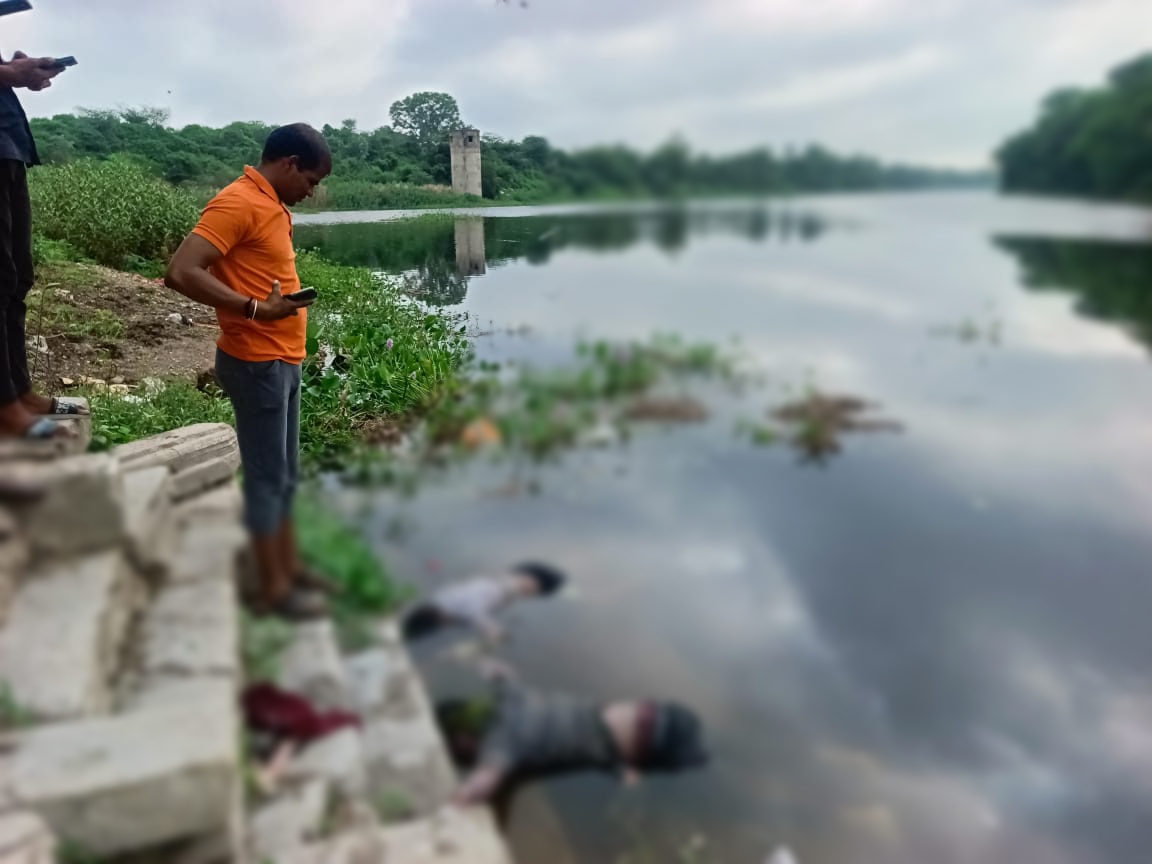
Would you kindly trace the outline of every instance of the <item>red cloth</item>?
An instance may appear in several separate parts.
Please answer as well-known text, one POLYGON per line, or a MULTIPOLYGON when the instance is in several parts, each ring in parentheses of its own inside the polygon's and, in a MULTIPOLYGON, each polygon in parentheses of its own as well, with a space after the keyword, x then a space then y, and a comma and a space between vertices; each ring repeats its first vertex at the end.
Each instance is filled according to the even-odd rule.
POLYGON ((306 744, 348 726, 360 726, 360 719, 356 715, 341 711, 319 712, 306 698, 282 690, 270 684, 260 683, 249 687, 243 692, 242 701, 246 722, 249 728, 306 744))

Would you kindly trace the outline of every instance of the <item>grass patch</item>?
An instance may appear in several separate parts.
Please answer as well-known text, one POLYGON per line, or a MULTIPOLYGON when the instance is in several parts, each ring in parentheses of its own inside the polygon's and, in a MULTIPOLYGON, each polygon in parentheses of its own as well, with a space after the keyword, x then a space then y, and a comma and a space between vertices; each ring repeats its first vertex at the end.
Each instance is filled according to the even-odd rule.
POLYGON ((62 337, 74 342, 113 342, 123 337, 125 330, 124 322, 114 313, 104 308, 86 306, 76 298, 73 292, 57 283, 51 282, 42 285, 38 283, 29 293, 27 300, 30 329, 45 338, 62 337))
POLYGON ((162 433, 182 426, 205 422, 234 423, 233 409, 227 398, 217 392, 202 392, 189 382, 176 380, 168 383, 153 393, 139 393, 123 396, 102 392, 86 393, 91 403, 93 429, 92 450, 105 450, 120 444, 162 433))
POLYGON ((362 650, 374 641, 370 628, 372 620, 394 611, 408 598, 408 590, 399 587, 359 533, 330 513, 314 495, 306 494, 299 497, 296 508, 296 530, 301 553, 307 564, 335 581, 342 591, 332 601, 332 616, 336 625, 342 649, 347 652, 362 650))

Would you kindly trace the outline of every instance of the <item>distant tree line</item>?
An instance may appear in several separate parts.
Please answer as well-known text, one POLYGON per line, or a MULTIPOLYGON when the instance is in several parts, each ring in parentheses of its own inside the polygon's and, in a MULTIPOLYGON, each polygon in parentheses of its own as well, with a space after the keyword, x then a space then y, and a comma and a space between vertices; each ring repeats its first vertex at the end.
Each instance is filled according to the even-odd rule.
POLYGON ((1039 117, 1032 127, 1009 139, 997 152, 1003 190, 1015 192, 1055 193, 1089 197, 1152 200, 1152 52, 1113 69, 1103 87, 1084 89, 1061 89, 1044 99, 1039 117))
MULTIPOLYGON (((646 154, 624 146, 603 146, 570 152, 554 147, 543 137, 531 136, 515 141, 484 135, 482 190, 484 198, 518 202, 537 202, 587 197, 628 197, 897 189, 989 184, 990 176, 888 164, 869 157, 837 155, 817 145, 780 153, 762 147, 722 158, 695 153, 678 138, 646 154)), ((88 110, 31 121, 44 160, 53 165, 85 158, 104 159, 121 153, 136 159, 173 184, 217 188, 231 181, 244 165, 256 161, 270 126, 252 122, 235 122, 218 129, 195 124, 178 129, 168 126, 168 113, 164 109, 88 110)), ((359 130, 354 119, 322 129, 333 151, 335 168, 318 203, 330 207, 418 206, 428 203, 444 203, 444 188, 451 185, 448 131, 462 126, 455 100, 445 93, 418 93, 392 105, 392 125, 369 131, 359 130)))

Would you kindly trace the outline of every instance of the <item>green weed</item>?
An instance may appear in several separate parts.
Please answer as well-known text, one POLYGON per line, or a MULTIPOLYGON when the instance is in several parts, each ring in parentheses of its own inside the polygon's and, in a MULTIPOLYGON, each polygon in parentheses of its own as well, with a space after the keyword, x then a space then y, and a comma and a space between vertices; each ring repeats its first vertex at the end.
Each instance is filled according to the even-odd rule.
POLYGON ((204 422, 232 423, 234 418, 230 402, 219 394, 202 392, 189 382, 173 380, 153 393, 136 393, 126 396, 100 392, 87 393, 92 407, 93 429, 92 450, 104 450, 120 444, 168 431, 186 425, 204 422))
MULTIPOLYGON (((99 162, 84 160, 61 166, 42 167, 29 174, 29 187, 37 230, 50 240, 65 242, 78 252, 102 264, 123 268, 134 261, 166 259, 197 221, 199 209, 194 199, 187 193, 164 182, 133 161, 121 157, 99 162)), ((41 255, 49 252, 41 243, 41 255)))

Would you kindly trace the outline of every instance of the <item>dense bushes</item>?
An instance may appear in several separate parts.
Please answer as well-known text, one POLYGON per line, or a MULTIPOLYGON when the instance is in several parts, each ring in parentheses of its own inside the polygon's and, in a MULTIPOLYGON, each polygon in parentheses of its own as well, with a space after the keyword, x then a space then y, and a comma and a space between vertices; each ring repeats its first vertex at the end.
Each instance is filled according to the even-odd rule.
POLYGON ((65 242, 82 254, 100 263, 117 267, 129 266, 136 259, 163 259, 169 256, 195 223, 199 212, 196 201, 187 193, 153 176, 144 168, 126 159, 118 158, 100 162, 85 160, 62 166, 37 168, 30 172, 29 179, 36 230, 47 238, 65 242))
POLYGON ((1004 190, 1053 193, 1098 197, 1152 200, 1152 54, 1147 54, 1113 70, 1104 88, 1058 90, 1045 99, 1036 124, 1007 141, 998 152, 1004 190))

